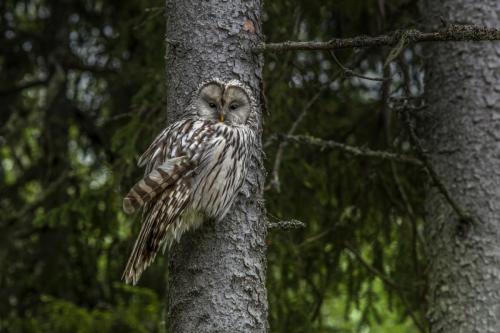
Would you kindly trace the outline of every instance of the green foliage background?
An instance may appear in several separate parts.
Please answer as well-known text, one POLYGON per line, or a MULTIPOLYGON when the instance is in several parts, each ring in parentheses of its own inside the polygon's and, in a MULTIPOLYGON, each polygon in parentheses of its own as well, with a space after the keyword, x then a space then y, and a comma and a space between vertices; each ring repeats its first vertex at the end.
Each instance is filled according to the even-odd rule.
MULTIPOLYGON (((4 0, 0 2, 0 296, 0 332, 166 332, 165 302, 165 260, 160 258, 144 275, 139 287, 127 287, 119 280, 139 224, 137 219, 126 217, 121 211, 121 197, 142 174, 135 166, 136 158, 165 124, 164 95, 164 9, 162 0, 4 0)), ((361 158, 304 145, 286 145, 278 175, 280 187, 268 186, 265 196, 270 221, 297 219, 307 224, 303 230, 271 230, 268 237, 268 287, 271 332, 417 332, 425 313, 425 249, 421 241, 423 176, 419 168, 367 158, 361 158)), ((296 133, 376 149, 407 152, 408 143, 396 117, 387 106, 387 96, 400 96, 404 90, 417 97, 421 92, 420 49, 411 47, 384 68, 384 63, 391 50, 386 48, 335 52, 340 61, 357 72, 373 76, 393 77, 391 84, 364 80, 343 74, 328 52, 292 52, 266 55, 264 73, 269 114, 265 115, 264 138, 269 185, 281 134, 287 132, 312 97, 319 92, 319 96, 298 126, 296 133)), ((370 1, 273 0, 265 2, 264 32, 268 41, 319 40, 363 34, 372 35, 417 25, 418 8, 415 0, 370 1)))

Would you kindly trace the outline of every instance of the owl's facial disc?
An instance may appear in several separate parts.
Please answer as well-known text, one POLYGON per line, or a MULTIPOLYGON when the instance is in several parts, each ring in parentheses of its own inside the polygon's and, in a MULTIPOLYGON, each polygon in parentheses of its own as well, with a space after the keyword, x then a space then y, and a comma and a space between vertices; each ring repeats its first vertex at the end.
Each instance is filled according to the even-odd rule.
POLYGON ((228 86, 224 91, 222 98, 222 119, 225 118, 228 123, 241 125, 246 123, 246 119, 247 120, 250 113, 250 100, 247 94, 241 87, 235 86, 228 86))
POLYGON ((251 104, 250 99, 245 89, 237 85, 228 84, 225 87, 224 84, 217 81, 213 81, 208 83, 200 88, 196 102, 196 107, 198 115, 201 119, 206 119, 230 125, 241 125, 245 124, 250 114, 251 108, 251 104))
POLYGON ((215 82, 211 82, 206 85, 200 89, 198 98, 196 102, 197 106, 198 114, 201 118, 215 120, 219 120, 219 116, 221 108, 221 102, 223 91, 223 87, 219 83, 215 82))

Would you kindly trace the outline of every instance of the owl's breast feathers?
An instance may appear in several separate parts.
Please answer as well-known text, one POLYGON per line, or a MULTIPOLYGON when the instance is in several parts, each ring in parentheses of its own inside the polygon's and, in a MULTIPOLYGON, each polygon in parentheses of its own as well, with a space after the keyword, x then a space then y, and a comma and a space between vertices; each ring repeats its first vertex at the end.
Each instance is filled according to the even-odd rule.
POLYGON ((205 143, 204 152, 196 169, 197 174, 193 181, 192 208, 196 211, 200 211, 209 217, 219 220, 225 216, 243 182, 247 172, 247 162, 249 149, 249 145, 253 142, 252 132, 247 126, 230 126, 218 123, 213 125, 214 131, 212 137, 205 143))

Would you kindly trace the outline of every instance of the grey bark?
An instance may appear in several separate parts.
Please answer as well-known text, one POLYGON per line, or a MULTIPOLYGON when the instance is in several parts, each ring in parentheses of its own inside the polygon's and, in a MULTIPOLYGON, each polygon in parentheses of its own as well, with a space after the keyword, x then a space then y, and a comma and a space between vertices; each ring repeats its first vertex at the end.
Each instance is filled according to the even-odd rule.
MULTIPOLYGON (((426 97, 430 110, 419 126, 421 138, 437 173, 458 204, 472 215, 475 224, 461 223, 441 195, 434 189, 428 189, 426 235, 428 244, 430 265, 429 272, 429 307, 428 316, 431 332, 464 332, 500 332, 500 42, 467 43, 457 42, 453 43, 437 43, 427 48, 426 97)), ((496 0, 425 0, 423 13, 433 25, 440 25, 440 17, 451 23, 477 24, 492 27, 499 26, 500 2, 496 0)))
MULTIPOLYGON (((259 146, 252 161, 251 170, 235 204, 226 218, 220 223, 206 221, 200 230, 185 235, 181 241, 169 254, 168 300, 170 332, 265 332, 267 328, 267 298, 265 286, 265 272, 266 268, 265 249, 266 228, 264 210, 262 203, 263 173, 260 146, 260 128, 259 124, 259 146)), ((216 77, 224 80, 238 79, 250 86, 255 96, 260 100, 262 58, 250 51, 259 42, 261 34, 261 9, 259 0, 238 0, 232 1, 166 0, 166 33, 167 119, 171 121, 181 117, 192 93, 202 81, 216 77)))

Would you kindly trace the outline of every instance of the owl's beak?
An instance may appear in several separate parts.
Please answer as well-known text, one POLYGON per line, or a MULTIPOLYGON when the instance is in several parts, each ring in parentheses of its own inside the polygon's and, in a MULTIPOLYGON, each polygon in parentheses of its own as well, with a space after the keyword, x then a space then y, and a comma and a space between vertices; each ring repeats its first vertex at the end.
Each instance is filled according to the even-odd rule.
POLYGON ((224 122, 225 116, 224 118, 224 114, 220 113, 219 117, 219 121, 222 122, 224 122))

